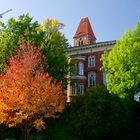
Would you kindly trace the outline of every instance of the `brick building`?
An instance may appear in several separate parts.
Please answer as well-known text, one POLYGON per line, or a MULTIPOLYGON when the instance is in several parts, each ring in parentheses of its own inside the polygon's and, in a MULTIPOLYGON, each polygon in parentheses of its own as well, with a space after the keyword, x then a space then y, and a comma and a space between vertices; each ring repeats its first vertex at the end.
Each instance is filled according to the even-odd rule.
POLYGON ((70 61, 74 60, 75 61, 75 65, 74 69, 75 71, 70 73, 70 76, 71 82, 69 82, 67 91, 68 103, 71 99, 71 97, 76 96, 79 94, 84 94, 84 93, 87 89, 96 85, 106 85, 106 80, 105 78, 106 72, 101 71, 100 69, 102 65, 101 60, 100 62, 101 55, 105 52, 103 51, 107 51, 111 50, 115 43, 115 40, 111 41, 99 42, 96 43, 96 38, 91 26, 88 18, 82 18, 76 32, 73 38, 74 40, 74 46, 69 48, 67 50, 69 58, 70 61))

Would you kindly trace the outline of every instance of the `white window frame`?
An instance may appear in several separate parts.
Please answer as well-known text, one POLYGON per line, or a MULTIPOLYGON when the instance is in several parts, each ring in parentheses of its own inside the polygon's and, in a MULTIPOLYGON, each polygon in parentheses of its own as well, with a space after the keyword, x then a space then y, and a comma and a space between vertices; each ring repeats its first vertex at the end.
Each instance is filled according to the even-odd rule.
POLYGON ((89 56, 88 59, 88 67, 90 68, 95 67, 95 56, 89 56))
POLYGON ((90 72, 88 75, 88 87, 92 87, 96 85, 96 73, 94 72, 90 72))
POLYGON ((78 75, 84 75, 84 63, 83 62, 79 62, 78 65, 78 75))
POLYGON ((78 93, 81 95, 85 94, 84 93, 84 84, 80 83, 79 85, 78 83, 78 93))
POLYGON ((71 95, 77 95, 77 83, 73 83, 71 86, 71 95))

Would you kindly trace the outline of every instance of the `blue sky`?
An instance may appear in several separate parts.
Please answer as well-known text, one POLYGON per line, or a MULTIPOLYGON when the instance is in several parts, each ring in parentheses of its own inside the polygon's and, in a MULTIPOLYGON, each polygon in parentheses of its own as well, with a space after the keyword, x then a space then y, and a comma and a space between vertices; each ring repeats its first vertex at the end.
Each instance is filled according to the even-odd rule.
POLYGON ((24 13, 28 13, 31 15, 30 16, 34 17, 34 20, 38 20, 41 24, 45 19, 49 18, 52 19, 56 19, 60 22, 64 23, 65 27, 62 31, 65 35, 71 45, 73 45, 73 40, 72 38, 74 34, 81 19, 81 18, 85 17, 89 17, 90 22, 92 26, 97 39, 97 42, 104 41, 115 40, 119 40, 122 34, 126 29, 130 29, 133 30, 136 24, 136 23, 140 22, 140 0, 4 0, 0 2, 0 13, 12 8, 13 10, 10 12, 4 15, 2 19, 0 19, 1 21, 6 22, 8 19, 12 17, 16 18, 20 15, 24 13))

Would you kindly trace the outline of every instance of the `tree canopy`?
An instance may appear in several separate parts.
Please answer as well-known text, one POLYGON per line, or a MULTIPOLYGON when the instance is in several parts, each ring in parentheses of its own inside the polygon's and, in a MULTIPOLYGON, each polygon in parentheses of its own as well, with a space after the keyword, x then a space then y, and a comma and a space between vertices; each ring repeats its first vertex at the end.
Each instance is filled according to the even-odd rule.
POLYGON ((43 24, 42 25, 37 22, 38 21, 33 21, 33 17, 32 19, 28 14, 24 14, 20 16, 19 16, 17 20, 13 18, 9 19, 7 23, 4 23, 0 22, 0 68, 0 72, 3 72, 3 68, 4 64, 7 60, 7 56, 11 57, 15 55, 18 47, 22 44, 22 40, 24 37, 24 43, 30 43, 30 44, 41 48, 41 52, 45 57, 43 63, 45 68, 47 64, 47 68, 46 70, 53 78, 53 79, 58 81, 65 82, 65 78, 68 72, 68 66, 67 55, 64 49, 68 47, 68 45, 67 41, 64 36, 60 31, 60 29, 62 29, 64 25, 60 23, 56 20, 49 19, 45 20, 43 24))
POLYGON ((68 108, 67 110, 69 111, 68 113, 69 119, 68 119, 71 132, 81 140, 89 140, 93 139, 97 140, 104 139, 120 140, 122 135, 125 135, 122 133, 125 133, 130 126, 131 118, 131 104, 130 100, 122 99, 117 95, 113 94, 109 94, 108 90, 104 87, 98 87, 100 86, 92 88, 86 92, 83 96, 75 97, 75 101, 74 99, 71 104, 68 108))
POLYGON ((25 139, 28 139, 29 135, 28 133, 33 126, 39 130, 45 127, 44 124, 43 119, 46 118, 50 117, 54 117, 56 112, 58 112, 62 111, 65 104, 65 99, 63 94, 62 93, 62 87, 60 83, 51 83, 51 81, 52 77, 47 73, 45 73, 43 67, 41 63, 42 55, 36 47, 28 45, 23 45, 18 49, 17 53, 14 57, 10 57, 8 61, 10 65, 5 65, 6 73, 0 75, 0 124, 5 124, 9 126, 10 127, 15 126, 19 126, 23 128, 25 132, 25 139))
POLYGON ((139 90, 140 92, 140 88, 138 88, 140 85, 140 24, 137 24, 135 30, 131 31, 129 30, 125 32, 120 41, 117 41, 117 42, 113 49, 108 54, 106 51, 102 57, 103 66, 103 70, 104 70, 108 71, 107 78, 107 87, 108 89, 111 93, 120 94, 120 96, 130 95, 133 96, 135 92, 135 91, 139 90))

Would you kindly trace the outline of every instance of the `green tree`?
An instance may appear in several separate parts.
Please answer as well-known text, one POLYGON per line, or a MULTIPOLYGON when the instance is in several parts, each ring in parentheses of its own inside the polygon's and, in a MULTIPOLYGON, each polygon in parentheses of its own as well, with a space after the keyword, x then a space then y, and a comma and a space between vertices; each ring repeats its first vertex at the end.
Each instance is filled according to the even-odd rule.
POLYGON ((4 64, 7 60, 8 55, 10 57, 16 54, 18 46, 19 46, 23 43, 23 39, 25 44, 28 43, 37 47, 40 47, 42 51, 41 51, 44 56, 44 60, 43 62, 45 68, 47 63, 47 65, 48 65, 46 69, 47 72, 56 80, 60 82, 65 82, 65 78, 67 74, 68 70, 68 66, 67 55, 65 51, 65 49, 68 45, 67 41, 64 36, 59 30, 63 28, 63 24, 60 24, 58 21, 54 20, 46 20, 43 25, 40 24, 36 21, 33 22, 33 18, 29 17, 29 15, 28 14, 24 14, 20 16, 19 16, 17 20, 13 18, 9 19, 9 20, 6 24, 1 22, 0 23, 0 31, 1 29, 0 36, 0 72, 3 72, 3 68, 4 64))
POLYGON ((68 63, 66 49, 68 46, 67 40, 66 40, 64 36, 59 30, 63 28, 64 26, 64 24, 60 23, 57 22, 59 21, 53 20, 47 19, 49 20, 45 20, 43 24, 43 31, 45 32, 45 36, 46 40, 45 40, 46 45, 42 45, 44 46, 42 49, 42 53, 46 56, 47 60, 45 59, 44 63, 49 65, 48 69, 46 69, 47 72, 56 79, 60 82, 63 82, 63 84, 66 84, 66 77, 68 73, 69 64, 68 63))
POLYGON ((80 96, 76 98, 75 99, 68 108, 69 114, 69 120, 70 124, 69 125, 71 132, 81 140, 90 140, 92 139, 97 140, 106 139, 119 140, 124 137, 125 132, 127 132, 131 125, 131 102, 130 100, 122 99, 117 95, 113 94, 109 94, 109 93, 105 87, 95 87, 86 92, 84 96, 80 96))
POLYGON ((107 52, 102 56, 103 68, 104 70, 108 71, 107 79, 107 83, 108 83, 107 87, 111 94, 112 93, 118 94, 122 97, 124 97, 128 95, 132 97, 134 96, 135 91, 139 90, 140 80, 140 24, 137 24, 135 30, 133 31, 126 31, 122 37, 120 41, 118 41, 112 50, 108 54, 107 52))

